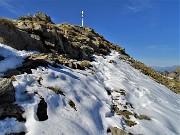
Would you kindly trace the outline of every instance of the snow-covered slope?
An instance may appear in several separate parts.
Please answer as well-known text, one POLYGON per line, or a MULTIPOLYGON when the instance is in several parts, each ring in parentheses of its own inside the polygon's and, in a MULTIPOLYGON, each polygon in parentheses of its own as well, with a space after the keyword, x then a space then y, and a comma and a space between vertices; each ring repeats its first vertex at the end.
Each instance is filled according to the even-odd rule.
MULTIPOLYGON (((157 83, 141 73, 119 58, 119 54, 113 50, 112 53, 104 58, 101 56, 95 56, 95 61, 91 63, 94 66, 90 69, 82 70, 75 70, 59 65, 59 68, 50 67, 40 67, 36 69, 32 69, 32 74, 27 74, 17 75, 13 84, 16 90, 16 103, 23 107, 25 111, 22 117, 26 118, 26 123, 21 123, 12 118, 7 118, 4 120, 0 121, 0 134, 19 132, 25 130, 27 135, 73 135, 106 135, 108 127, 116 127, 125 130, 134 134, 157 135, 176 135, 180 134, 179 124, 180 126, 180 96, 174 93, 162 85, 157 83), (47 104, 47 111, 48 119, 44 121, 39 121, 36 114, 37 112, 38 105, 43 98, 47 104), (129 127, 127 121, 137 123, 133 126, 129 127), (129 112, 126 115, 121 112, 129 112), (61 91, 59 95, 56 90, 61 91), (117 108, 113 110, 113 106, 117 108), (143 115, 143 119, 139 117, 143 115)), ((0 55, 2 55, 2 51, 0 51, 0 55)), ((3 61, 0 61, 1 66, 3 61)), ((13 51, 10 48, 9 51, 13 51)), ((8 63, 5 58, 6 63, 8 63)))
POLYGON ((0 76, 2 76, 4 72, 10 69, 14 69, 19 66, 21 66, 21 65, 25 58, 31 54, 36 53, 38 52, 33 51, 35 52, 21 51, 17 51, 17 50, 5 45, 0 43, 0 55, 4 57, 5 59, 1 61, 0 62, 0 76))

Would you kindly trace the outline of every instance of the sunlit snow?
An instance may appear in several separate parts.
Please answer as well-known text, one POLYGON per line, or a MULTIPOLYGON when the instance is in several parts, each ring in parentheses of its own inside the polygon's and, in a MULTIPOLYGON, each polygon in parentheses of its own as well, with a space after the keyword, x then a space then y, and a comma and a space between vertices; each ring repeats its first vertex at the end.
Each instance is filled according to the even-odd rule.
POLYGON ((1 61, 0 62, 0 76, 1 76, 4 74, 2 73, 10 69, 14 69, 22 65, 23 62, 25 58, 31 54, 36 53, 38 52, 19 51, 17 51, 17 50, 5 45, 0 43, 0 55, 4 57, 5 59, 1 61))
MULTIPOLYGON (((112 51, 112 53, 104 58, 101 56, 95 56, 95 61, 91 63, 93 65, 92 69, 80 70, 75 70, 60 66, 63 68, 45 67, 40 67, 36 69, 32 69, 32 74, 27 74, 17 75, 13 84, 16 90, 16 102, 26 110, 22 117, 26 118, 26 122, 23 124, 12 119, 0 121, 0 134, 9 133, 10 128, 13 133, 18 132, 17 129, 19 126, 19 133, 24 128, 26 131, 26 135, 63 135, 61 134, 70 135, 107 135, 107 127, 117 127, 135 134, 156 135, 176 135, 180 134, 180 127, 179 129, 180 121, 180 96, 174 93, 164 86, 157 83, 141 73, 119 58, 119 53, 112 51), (131 103, 133 107, 126 109, 132 112, 148 116, 152 120, 138 120, 133 117, 130 118, 138 124, 129 128, 125 123, 122 116, 113 113, 111 107, 112 103, 116 104, 120 109, 124 109, 121 104, 126 103, 126 102, 131 103), (48 118, 46 121, 38 121, 36 114, 38 104, 41 98, 44 98, 48 106, 47 110, 48 118), (59 88, 65 95, 57 94, 50 89, 50 87, 59 88), (125 90, 126 95, 122 96, 117 91, 121 89, 125 90), (76 110, 69 105, 70 100, 74 101, 76 108, 76 110), (5 128, 7 124, 7 120, 16 124, 8 124, 9 128, 5 128), (113 92, 108 96, 107 89, 113 92), (116 61, 113 63, 109 63, 110 60, 116 61)), ((14 54, 18 54, 18 51, 2 45, 0 47, 0 55, 1 55, 11 58, 14 54), (9 52, 9 56, 7 56, 3 53, 3 49, 9 52)), ((7 65, 11 65, 11 61, 6 60, 0 62, 0 66, 4 66, 5 61, 7 65)), ((1 74, 6 70, 0 70, 1 74)))

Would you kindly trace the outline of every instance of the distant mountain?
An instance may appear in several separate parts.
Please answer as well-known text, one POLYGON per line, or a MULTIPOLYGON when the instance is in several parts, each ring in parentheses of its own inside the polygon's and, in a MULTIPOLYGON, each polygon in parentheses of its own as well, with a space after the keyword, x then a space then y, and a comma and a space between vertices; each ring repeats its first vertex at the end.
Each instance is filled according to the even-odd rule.
POLYGON ((171 72, 175 70, 176 68, 180 66, 180 65, 175 65, 171 66, 162 67, 156 66, 152 66, 150 67, 159 72, 161 72, 166 71, 171 72))
POLYGON ((176 69, 171 72, 165 71, 161 72, 162 75, 173 79, 177 81, 180 81, 180 67, 179 65, 176 69))

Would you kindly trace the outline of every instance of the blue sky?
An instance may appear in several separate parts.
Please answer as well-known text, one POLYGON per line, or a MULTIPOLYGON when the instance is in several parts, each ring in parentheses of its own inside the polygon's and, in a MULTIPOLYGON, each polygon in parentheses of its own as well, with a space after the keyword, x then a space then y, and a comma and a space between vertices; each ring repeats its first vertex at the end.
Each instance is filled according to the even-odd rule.
POLYGON ((179 0, 0 0, 0 17, 6 17, 16 19, 20 16, 29 14, 34 14, 39 10, 51 16, 53 22, 58 23, 67 22, 73 24, 81 25, 81 17, 80 13, 83 9, 85 13, 85 20, 84 24, 85 26, 94 28, 96 32, 97 32, 104 36, 108 40, 114 43, 118 44, 122 47, 126 49, 126 52, 136 59, 150 66, 154 65, 159 66, 167 66, 180 64, 179 30, 179 0))

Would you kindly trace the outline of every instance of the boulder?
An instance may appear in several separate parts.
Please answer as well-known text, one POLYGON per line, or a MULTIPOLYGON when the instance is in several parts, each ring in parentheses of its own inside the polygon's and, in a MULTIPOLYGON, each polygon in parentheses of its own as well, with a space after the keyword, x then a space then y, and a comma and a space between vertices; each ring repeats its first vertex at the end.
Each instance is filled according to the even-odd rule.
POLYGON ((24 112, 21 108, 21 107, 16 104, 8 103, 0 103, 0 120, 2 120, 8 117, 10 118, 13 117, 17 118, 18 121, 25 121, 25 120, 22 116, 22 115, 24 112))
POLYGON ((2 43, 12 47, 19 50, 33 50, 43 52, 47 52, 47 50, 44 46, 42 41, 34 38, 27 32, 28 30, 29 32, 29 28, 27 28, 27 31, 24 30, 25 31, 20 30, 17 26, 16 28, 15 22, 11 21, 13 20, 9 20, 1 18, 0 19, 0 43, 2 43))
POLYGON ((21 50, 25 49, 25 45, 22 37, 20 37, 20 36, 17 31, 18 31, 17 29, 11 20, 0 18, 0 43, 2 43, 10 46, 17 49, 21 50))
POLYGON ((37 21, 44 21, 46 23, 53 23, 50 17, 51 16, 46 15, 48 14, 41 13, 39 10, 33 17, 34 20, 37 21))
POLYGON ((10 118, 13 117, 17 118, 18 121, 25 121, 25 120, 22 116, 22 115, 24 112, 21 108, 21 107, 16 104, 14 104, 15 98, 15 90, 10 79, 4 78, 0 78, 0 120, 2 120, 8 117, 10 118))
POLYGON ((12 84, 12 81, 10 79, 4 78, 0 78, 0 103, 3 102, 11 102, 11 103, 15 101, 15 90, 12 84))

